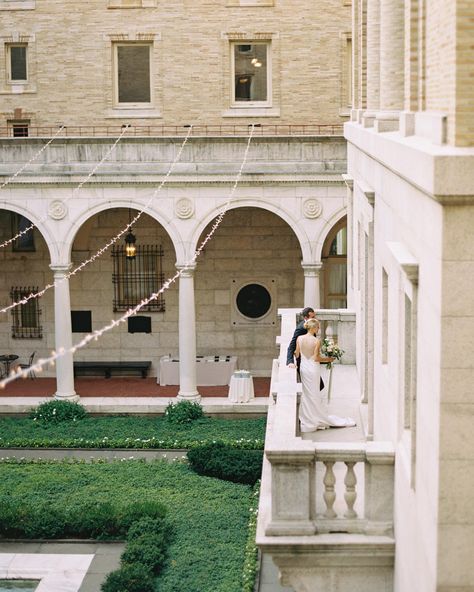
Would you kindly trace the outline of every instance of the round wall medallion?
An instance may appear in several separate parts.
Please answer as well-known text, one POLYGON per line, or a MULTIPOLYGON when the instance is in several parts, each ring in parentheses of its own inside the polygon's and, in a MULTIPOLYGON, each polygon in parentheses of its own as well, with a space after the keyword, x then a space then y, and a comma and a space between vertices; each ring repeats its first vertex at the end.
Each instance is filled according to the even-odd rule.
POLYGON ((176 202, 175 206, 175 210, 176 216, 182 219, 186 219, 192 217, 194 213, 194 204, 190 199, 186 198, 182 198, 176 202))
POLYGON ((54 200, 49 204, 48 213, 51 219, 59 220, 65 217, 67 212, 67 207, 65 203, 60 200, 54 200))
POLYGON ((303 212, 305 217, 310 218, 316 218, 320 216, 322 212, 322 205, 317 199, 311 198, 313 199, 307 199, 303 204, 303 212))
POLYGON ((252 319, 257 319, 262 317, 270 310, 271 304, 271 296, 267 289, 261 284, 252 283, 244 286, 238 292, 236 299, 236 304, 239 311, 245 317, 252 319))

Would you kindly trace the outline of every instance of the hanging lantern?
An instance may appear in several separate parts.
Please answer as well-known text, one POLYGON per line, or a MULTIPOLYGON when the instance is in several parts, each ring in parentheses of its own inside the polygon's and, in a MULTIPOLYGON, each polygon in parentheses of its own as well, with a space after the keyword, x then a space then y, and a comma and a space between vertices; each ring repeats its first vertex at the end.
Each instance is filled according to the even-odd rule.
MULTIPOLYGON (((136 238, 132 231, 131 227, 128 233, 125 238, 125 244, 126 258, 129 260, 133 260, 136 256, 136 238)), ((131 213, 129 209, 129 225, 131 221, 131 213)))
POLYGON ((130 231, 125 238, 125 242, 126 244, 125 248, 126 252, 126 258, 129 259, 134 259, 136 256, 136 238, 131 231, 130 231))

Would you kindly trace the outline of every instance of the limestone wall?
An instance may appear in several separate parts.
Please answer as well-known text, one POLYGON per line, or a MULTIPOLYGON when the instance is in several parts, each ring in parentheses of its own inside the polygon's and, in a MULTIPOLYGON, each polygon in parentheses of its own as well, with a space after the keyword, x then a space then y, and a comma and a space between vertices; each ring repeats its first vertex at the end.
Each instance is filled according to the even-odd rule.
POLYGON ((72 125, 117 125, 129 121, 138 125, 198 123, 211 124, 241 123, 258 116, 270 123, 341 123, 340 108, 347 114, 347 103, 342 104, 341 90, 347 42, 339 35, 350 32, 350 7, 339 1, 324 0, 316 6, 306 0, 295 0, 291 2, 241 3, 224 0, 209 3, 188 1, 171 3, 136 0, 73 0, 65 4, 56 0, 2 3, 2 31, 0 41, 0 90, 2 94, 2 126, 9 119, 18 119, 14 109, 21 109, 20 117, 30 119, 32 125, 56 125, 59 121, 72 125), (250 44, 254 39, 271 43, 271 99, 268 107, 249 114, 248 108, 231 110, 231 43, 237 39, 250 44), (152 100, 149 108, 115 108, 113 92, 113 42, 151 43, 151 73, 152 100), (29 79, 26 84, 9 85, 5 69, 7 43, 23 42, 28 44, 29 79))

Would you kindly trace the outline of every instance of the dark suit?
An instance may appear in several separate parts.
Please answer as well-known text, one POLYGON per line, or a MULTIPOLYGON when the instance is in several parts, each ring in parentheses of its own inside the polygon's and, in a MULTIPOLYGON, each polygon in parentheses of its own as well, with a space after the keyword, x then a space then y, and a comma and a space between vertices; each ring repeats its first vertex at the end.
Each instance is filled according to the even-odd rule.
MULTIPOLYGON (((287 365, 293 363, 294 353, 296 349, 296 342, 298 337, 307 333, 307 331, 304 327, 304 320, 299 323, 295 329, 293 336, 289 344, 287 352, 287 365)), ((324 381, 320 376, 320 390, 324 390, 324 381)), ((298 374, 299 374, 300 358, 297 358, 296 362, 298 374)))

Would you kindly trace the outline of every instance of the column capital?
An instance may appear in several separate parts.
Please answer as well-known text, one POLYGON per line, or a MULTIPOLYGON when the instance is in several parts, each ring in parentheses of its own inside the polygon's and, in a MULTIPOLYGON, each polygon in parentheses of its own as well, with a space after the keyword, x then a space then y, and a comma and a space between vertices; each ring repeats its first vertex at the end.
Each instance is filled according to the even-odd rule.
POLYGON ((177 270, 181 272, 181 274, 180 272, 181 277, 193 277, 194 273, 196 269, 197 265, 194 261, 193 263, 187 264, 180 264, 176 263, 175 266, 177 270))
POLYGON ((68 273, 72 266, 71 262, 63 264, 51 264, 49 265, 50 269, 54 272, 55 275, 64 275, 68 273))
POLYGON ((303 269, 305 278, 306 277, 318 277, 323 266, 323 262, 311 263, 301 262, 301 265, 303 269))

